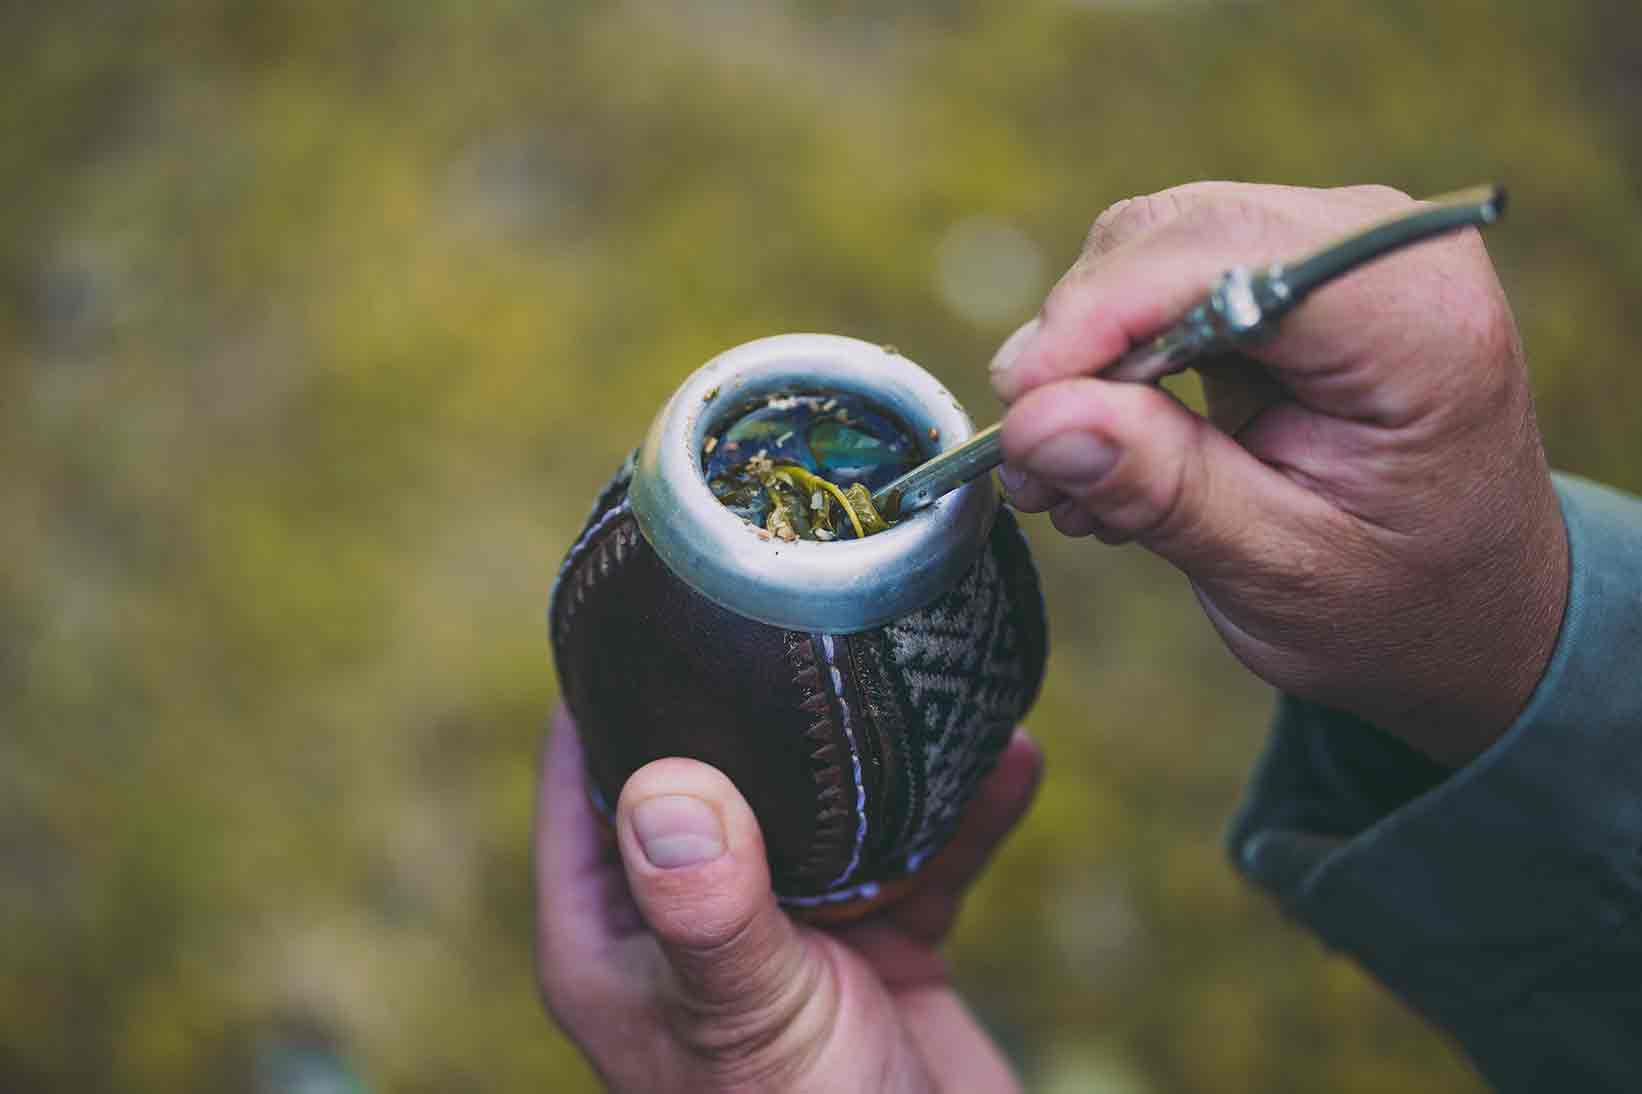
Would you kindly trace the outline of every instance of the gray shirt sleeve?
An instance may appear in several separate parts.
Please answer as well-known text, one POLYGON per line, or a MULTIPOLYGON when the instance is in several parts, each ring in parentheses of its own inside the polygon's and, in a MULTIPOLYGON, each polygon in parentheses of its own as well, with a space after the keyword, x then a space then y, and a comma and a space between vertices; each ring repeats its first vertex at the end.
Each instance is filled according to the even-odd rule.
POLYGON ((1642 501, 1578 479, 1557 478, 1569 539, 1572 575, 1562 629, 1545 675, 1519 718, 1489 750, 1452 773, 1356 718, 1283 696, 1270 740, 1228 838, 1237 867, 1332 947, 1350 955, 1421 1013, 1452 1034, 1499 1090, 1642 1090, 1642 501))

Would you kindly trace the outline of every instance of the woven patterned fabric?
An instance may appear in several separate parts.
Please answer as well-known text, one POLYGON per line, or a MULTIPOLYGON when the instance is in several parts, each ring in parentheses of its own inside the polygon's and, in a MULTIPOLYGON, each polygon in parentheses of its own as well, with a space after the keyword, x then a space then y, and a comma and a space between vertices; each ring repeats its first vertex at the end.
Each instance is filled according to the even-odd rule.
MULTIPOLYGON (((912 872, 949 834, 980 779, 991 769, 1013 728, 1034 698, 1042 666, 1030 664, 1021 633, 1022 621, 1041 617, 1041 613, 1022 612, 1035 606, 1017 604, 1019 586, 1003 580, 996 551, 988 550, 948 594, 931 606, 885 626, 892 664, 921 733, 924 808, 908 840, 905 868, 912 872)), ((1019 536, 1017 528, 999 528, 996 534, 1019 536)))

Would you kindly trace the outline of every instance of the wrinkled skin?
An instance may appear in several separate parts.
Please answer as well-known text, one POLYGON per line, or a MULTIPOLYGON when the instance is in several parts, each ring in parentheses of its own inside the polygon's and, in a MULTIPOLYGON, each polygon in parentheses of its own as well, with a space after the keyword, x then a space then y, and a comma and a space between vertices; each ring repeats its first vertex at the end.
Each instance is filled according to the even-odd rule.
POLYGON ((1533 412, 1523 355, 1510 309, 1477 232, 1466 230, 1387 257, 1320 290, 1285 320, 1277 337, 1249 354, 1204 365, 1210 421, 1192 414, 1159 388, 1091 379, 1100 368, 1189 309, 1226 267, 1296 258, 1327 242, 1413 205, 1407 196, 1379 186, 1328 191, 1202 182, 1116 205, 1096 220, 1080 259, 1051 292, 1038 317, 1006 342, 994 362, 993 386, 1010 407, 1004 425, 1005 483, 1017 508, 1049 512, 1061 532, 1115 543, 1136 540, 1181 568, 1228 647, 1251 671, 1286 692, 1357 714, 1450 766, 1464 763, 1497 738, 1524 706, 1549 660, 1565 605, 1568 567, 1565 533, 1533 412))
POLYGON ((921 871, 914 890, 894 906, 852 926, 827 931, 796 924, 776 906, 756 820, 729 780, 711 766, 683 759, 658 760, 632 775, 621 794, 613 843, 589 806, 575 730, 562 710, 545 753, 538 817, 537 862, 539 979, 550 1011, 613 1090, 663 1094, 676 1091, 1009 1091, 1018 1086, 1006 1063, 953 990, 938 947, 956 918, 965 888, 1029 805, 1042 766, 1037 749, 1018 731, 948 847, 921 871), (682 797, 704 804, 722 822, 723 854, 692 865, 665 869, 654 866, 635 835, 635 810, 647 800, 682 797))

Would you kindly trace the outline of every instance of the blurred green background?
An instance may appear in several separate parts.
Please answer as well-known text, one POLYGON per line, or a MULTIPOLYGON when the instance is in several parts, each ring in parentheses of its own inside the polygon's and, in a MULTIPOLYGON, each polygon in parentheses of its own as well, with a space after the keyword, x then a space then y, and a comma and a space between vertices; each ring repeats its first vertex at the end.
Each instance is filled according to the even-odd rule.
MULTIPOLYGON (((0 1088, 9 1091, 590 1090, 593 1079, 542 1013, 533 987, 529 848, 535 751, 556 692, 542 620, 549 580, 596 490, 684 374, 730 344, 785 330, 831 331, 897 344, 991 419, 983 362, 1075 254, 1089 220, 1118 198, 1206 176, 1327 185, 1379 180, 1421 194, 1494 178, 1513 186, 1513 217, 1488 238, 1525 329, 1543 425, 1557 465, 1642 489, 1642 129, 1642 15, 1633 3, 1448 2, 716 2, 65 0, 0 12, 0 971, 0 1088)), ((1040 806, 974 896, 953 949, 970 996, 1040 1091, 1150 1092, 1475 1090, 1477 1081, 1444 1041, 1233 878, 1219 836, 1262 738, 1271 697, 1220 649, 1181 578, 1144 553, 1064 540, 1029 520, 1051 599, 1055 660, 1033 724, 1051 759, 1040 806)))

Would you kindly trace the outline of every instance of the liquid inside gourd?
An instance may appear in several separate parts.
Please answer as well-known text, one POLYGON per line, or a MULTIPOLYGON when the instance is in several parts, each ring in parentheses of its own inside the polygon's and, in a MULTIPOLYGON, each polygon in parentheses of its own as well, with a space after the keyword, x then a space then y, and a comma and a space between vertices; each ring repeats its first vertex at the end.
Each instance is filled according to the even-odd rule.
POLYGON ((802 539, 824 541, 860 538, 890 526, 872 504, 871 495, 927 458, 916 438, 891 415, 858 396, 840 393, 774 394, 747 408, 705 442, 702 468, 716 497, 733 512, 768 535, 788 541, 802 539))

